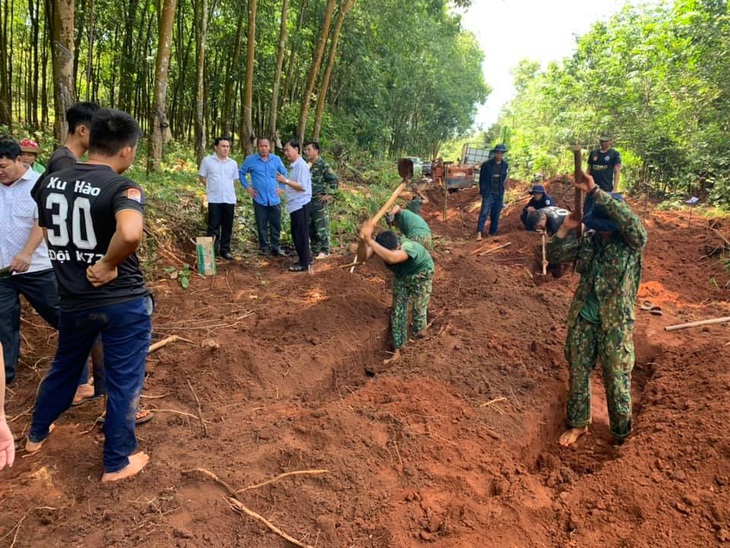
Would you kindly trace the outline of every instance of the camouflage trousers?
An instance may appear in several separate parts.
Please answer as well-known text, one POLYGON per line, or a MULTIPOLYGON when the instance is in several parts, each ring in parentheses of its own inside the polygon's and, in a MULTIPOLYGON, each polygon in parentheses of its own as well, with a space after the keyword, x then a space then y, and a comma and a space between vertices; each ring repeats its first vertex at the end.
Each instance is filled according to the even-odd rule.
POLYGON ((401 277, 396 277, 393 286, 393 304, 391 318, 392 335, 394 348, 398 349, 405 345, 408 338, 408 319, 409 305, 412 300, 412 331, 414 338, 427 327, 427 311, 432 289, 434 271, 428 270, 411 276, 401 277))
POLYGON ((316 255, 322 252, 326 254, 330 253, 329 207, 329 205, 321 202, 319 196, 313 196, 311 202, 309 225, 309 232, 310 244, 312 255, 316 255))
POLYGON ((632 432, 631 375, 635 360, 633 340, 633 322, 618 328, 607 331, 602 331, 600 325, 591 323, 579 316, 575 324, 569 329, 564 351, 570 370, 567 409, 568 423, 570 427, 575 428, 586 426, 591 423, 591 386, 590 377, 597 361, 601 362, 611 433, 618 438, 625 438, 632 432))

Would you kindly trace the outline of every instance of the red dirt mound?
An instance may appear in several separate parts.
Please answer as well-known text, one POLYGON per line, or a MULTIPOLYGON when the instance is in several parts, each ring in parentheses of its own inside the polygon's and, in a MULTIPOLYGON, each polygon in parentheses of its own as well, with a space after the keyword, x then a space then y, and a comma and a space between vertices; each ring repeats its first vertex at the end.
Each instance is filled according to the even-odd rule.
MULTIPOLYGON (((423 212, 437 238, 433 255, 437 268, 428 329, 423 338, 407 346, 395 369, 370 379, 363 370, 387 357, 390 274, 376 262, 350 274, 343 257, 317 264, 314 276, 288 274, 286 261, 249 257, 223 266, 215 278, 194 277, 187 292, 171 279, 153 283, 159 309, 152 323, 157 339, 174 333, 193 342, 175 341, 150 356, 144 402, 157 413, 152 421, 139 428, 140 446, 151 454, 151 463, 136 479, 112 486, 101 485, 101 432, 93 426, 100 401, 67 411, 40 455, 18 458, 13 468, 0 474, 0 540, 15 546, 219 546, 280 547, 291 545, 260 522, 234 510, 223 487, 195 468, 210 470, 238 492, 243 504, 306 545, 342 547, 609 546, 706 546, 730 540, 730 435, 725 427, 730 383, 727 327, 718 325, 667 334, 664 325, 729 314, 727 276, 719 260, 705 255, 719 241, 702 220, 651 211, 645 220, 650 234, 640 298, 663 307, 663 317, 639 310, 636 327, 637 364, 634 372, 635 434, 621 447, 612 446, 600 380, 594 382, 594 425, 573 450, 555 443, 563 425, 567 370, 562 353, 566 313, 577 279, 569 273, 558 279, 538 274, 539 236, 520 230, 520 204, 505 209, 499 237, 473 242, 480 197, 473 188, 450 195, 446 221, 433 190, 423 212), (487 255, 479 254, 509 241, 510 245, 487 255), (260 484, 286 472, 303 472, 260 484)), ((17 437, 26 434, 36 386, 54 350, 55 336, 28 310, 19 380, 8 394, 7 411, 17 437)), ((549 190, 557 200, 573 200, 569 182, 550 181, 549 190)))

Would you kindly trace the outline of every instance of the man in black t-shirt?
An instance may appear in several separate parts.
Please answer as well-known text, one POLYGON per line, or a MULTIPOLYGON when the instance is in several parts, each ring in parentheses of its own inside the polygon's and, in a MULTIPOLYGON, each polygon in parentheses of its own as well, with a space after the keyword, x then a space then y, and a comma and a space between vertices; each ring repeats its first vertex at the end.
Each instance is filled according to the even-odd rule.
POLYGON ((144 452, 136 453, 135 414, 142 388, 146 356, 150 341, 152 302, 144 281, 135 252, 142 239, 144 193, 138 184, 120 175, 133 164, 141 131, 135 120, 128 113, 102 108, 92 119, 88 162, 50 175, 40 186, 35 196, 39 212, 39 224, 45 229, 50 258, 58 279, 61 304, 58 348, 50 369, 40 385, 26 447, 29 453, 38 452, 48 437, 54 421, 71 405, 81 371, 96 337, 100 334, 104 344, 107 399, 103 456, 104 467, 103 482, 117 481, 137 474, 150 460, 144 452))
MULTIPOLYGON (((34 197, 45 179, 50 175, 56 172, 73 167, 88 150, 91 121, 93 116, 100 108, 95 102, 77 102, 66 111, 66 118, 68 125, 68 132, 64 143, 54 151, 47 163, 47 167, 36 183, 32 191, 34 197)), ((89 383, 89 376, 88 367, 84 367, 72 405, 78 405, 91 398, 101 396, 105 391, 103 364, 103 349, 99 339, 92 349, 91 356, 94 374, 94 383, 93 388, 89 383)))
POLYGON ((48 161, 44 172, 33 189, 32 195, 34 196, 40 186, 49 175, 58 171, 72 167, 76 164, 87 151, 89 146, 89 137, 92 117, 100 108, 96 103, 88 102, 79 102, 71 106, 66 112, 66 118, 68 125, 68 132, 64 143, 54 151, 48 161))
MULTIPOLYGON (((606 134, 599 137, 600 148, 591 151, 588 157, 588 166, 587 173, 593 177, 596 184, 603 190, 610 193, 617 190, 619 184, 621 168, 621 156, 619 152, 612 148, 612 138, 606 134)), ((592 198, 587 198, 584 209, 586 213, 592 208, 593 202, 592 198)))

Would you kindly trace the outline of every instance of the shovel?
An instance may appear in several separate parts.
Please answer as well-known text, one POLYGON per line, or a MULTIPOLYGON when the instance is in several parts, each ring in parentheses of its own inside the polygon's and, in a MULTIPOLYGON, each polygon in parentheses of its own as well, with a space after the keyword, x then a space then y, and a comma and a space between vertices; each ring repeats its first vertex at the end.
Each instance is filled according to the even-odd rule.
MULTIPOLYGON (((399 195, 407 185, 413 176, 413 162, 408 158, 401 158, 398 162, 398 173, 402 177, 402 181, 379 211, 370 219, 374 226, 393 205, 397 199, 399 195)), ((353 262, 354 263, 350 269, 350 273, 354 272, 356 266, 367 261, 367 251, 368 247, 365 241, 361 240, 358 244, 357 252, 353 262)))

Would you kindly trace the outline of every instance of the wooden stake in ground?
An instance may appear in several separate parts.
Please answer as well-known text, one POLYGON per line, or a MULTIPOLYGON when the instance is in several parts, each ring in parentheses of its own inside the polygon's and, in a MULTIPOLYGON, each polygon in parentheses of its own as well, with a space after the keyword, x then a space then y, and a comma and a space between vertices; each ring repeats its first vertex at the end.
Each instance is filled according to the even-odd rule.
POLYGON ((547 274, 547 270, 548 262, 546 258, 546 233, 542 232, 541 236, 542 244, 542 275, 546 275, 547 274))
POLYGON ((681 324, 674 325, 665 327, 666 332, 673 331, 702 326, 707 325, 717 324, 730 322, 730 316, 726 317, 723 317, 692 322, 681 324))

